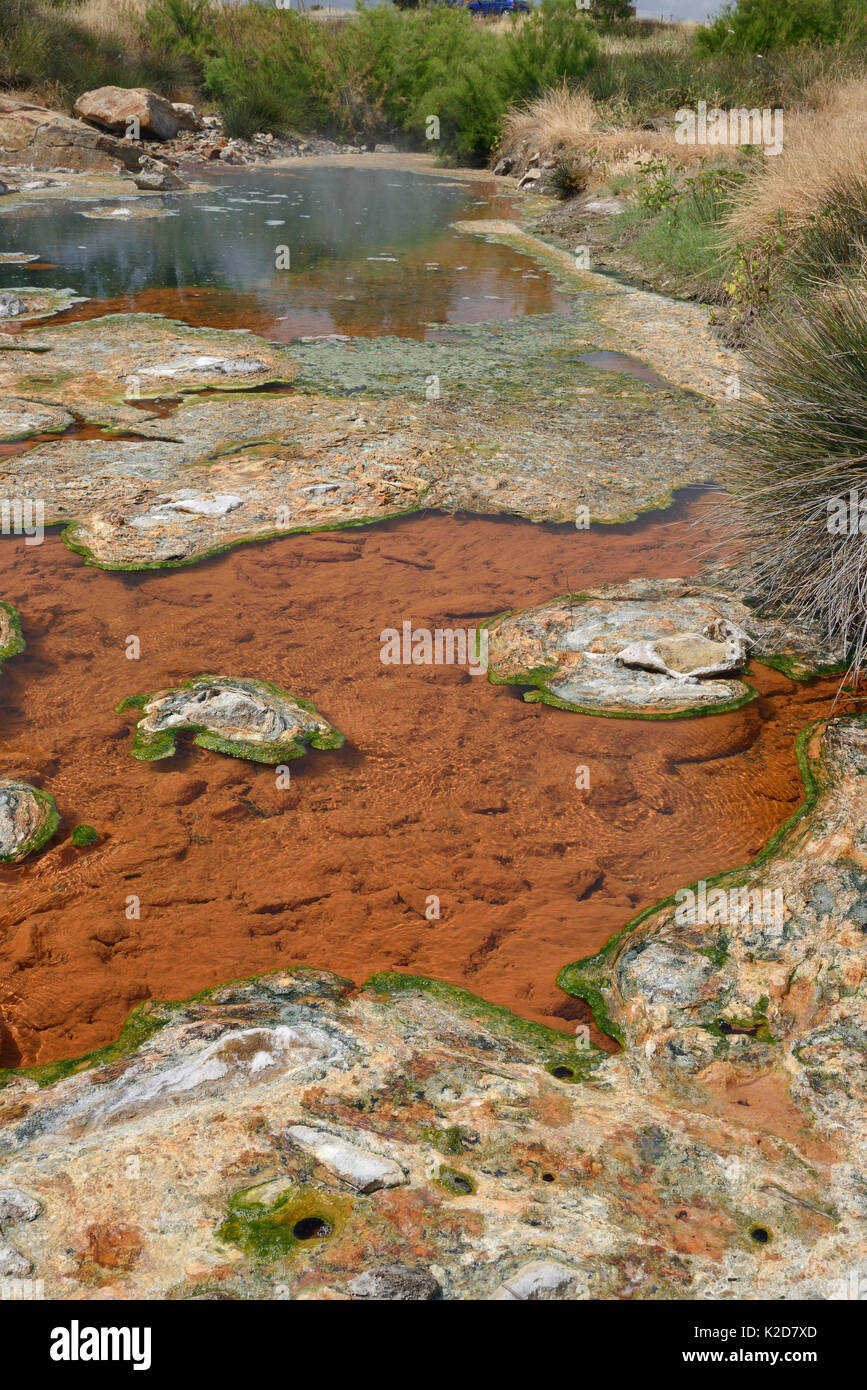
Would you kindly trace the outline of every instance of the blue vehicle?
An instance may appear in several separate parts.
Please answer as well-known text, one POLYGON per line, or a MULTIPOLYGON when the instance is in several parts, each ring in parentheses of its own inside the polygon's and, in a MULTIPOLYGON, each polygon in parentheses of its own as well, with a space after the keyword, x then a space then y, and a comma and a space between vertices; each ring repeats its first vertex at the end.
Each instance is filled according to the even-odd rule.
POLYGON ((500 15, 519 12, 530 12, 531 7, 527 0, 470 0, 467 7, 471 13, 482 15, 500 15))

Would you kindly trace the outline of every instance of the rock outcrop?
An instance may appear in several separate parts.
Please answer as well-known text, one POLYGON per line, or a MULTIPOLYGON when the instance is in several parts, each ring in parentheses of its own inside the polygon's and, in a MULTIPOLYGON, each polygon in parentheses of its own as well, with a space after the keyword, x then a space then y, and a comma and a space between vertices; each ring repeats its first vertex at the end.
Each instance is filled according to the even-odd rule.
POLYGON ((0 94, 0 150, 17 165, 39 170, 67 170, 111 173, 123 169, 137 169, 142 153, 133 146, 82 121, 11 96, 0 94))
POLYGON ((202 675, 189 680, 181 686, 153 694, 135 696, 122 702, 118 710, 134 707, 143 711, 138 721, 132 751, 136 758, 151 761, 174 755, 179 732, 193 732, 196 746, 259 762, 276 764, 302 756, 309 746, 320 749, 340 748, 344 737, 319 715, 313 705, 269 683, 242 678, 202 675))

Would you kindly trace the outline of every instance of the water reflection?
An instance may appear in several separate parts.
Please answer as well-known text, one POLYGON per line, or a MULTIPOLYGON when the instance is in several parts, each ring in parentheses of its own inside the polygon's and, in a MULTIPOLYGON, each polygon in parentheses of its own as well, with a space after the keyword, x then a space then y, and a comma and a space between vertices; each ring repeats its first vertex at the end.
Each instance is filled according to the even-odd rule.
MULTIPOLYGON (((66 201, 33 205, 0 218, 0 250, 39 251, 39 264, 4 267, 3 284, 70 285, 92 302, 64 316, 67 321, 109 312, 148 311, 219 327, 244 327, 277 339, 323 334, 429 336, 429 325, 446 322, 476 322, 568 309, 570 303, 556 291, 551 277, 526 256, 454 231, 450 223, 468 217, 509 217, 514 207, 488 183, 441 179, 404 170, 315 166, 282 171, 223 172, 204 193, 160 196, 159 203, 171 215, 155 218, 93 218, 81 215, 94 205, 66 201)), ((103 206, 124 206, 116 198, 103 206)))

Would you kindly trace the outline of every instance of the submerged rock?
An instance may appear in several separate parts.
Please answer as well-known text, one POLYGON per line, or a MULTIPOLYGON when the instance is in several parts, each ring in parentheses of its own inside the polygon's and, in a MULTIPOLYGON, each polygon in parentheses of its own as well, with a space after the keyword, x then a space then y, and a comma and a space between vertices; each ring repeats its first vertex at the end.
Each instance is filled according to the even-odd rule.
POLYGON ((19 862, 43 846, 53 835, 59 823, 59 818, 53 798, 48 793, 35 789, 27 783, 0 776, 0 862, 19 862))
POLYGON ((330 749, 342 746, 344 737, 319 715, 313 705, 267 682, 232 677, 198 676, 177 687, 162 692, 133 697, 120 703, 119 712, 131 706, 141 709, 132 750, 134 756, 147 761, 173 756, 175 750, 179 732, 193 732, 195 745, 258 762, 275 764, 302 756, 308 748, 330 749))

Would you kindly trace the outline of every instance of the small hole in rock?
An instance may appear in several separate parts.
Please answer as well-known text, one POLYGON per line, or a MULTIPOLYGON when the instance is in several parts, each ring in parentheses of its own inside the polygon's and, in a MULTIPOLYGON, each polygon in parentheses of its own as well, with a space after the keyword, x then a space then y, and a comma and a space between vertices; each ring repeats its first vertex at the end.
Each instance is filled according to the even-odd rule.
POLYGON ((554 1174, 547 1172, 541 1175, 543 1181, 548 1182, 553 1182, 555 1179, 554 1174))
POLYGON ((751 1230, 752 1239, 758 1243, 764 1244, 768 1242, 770 1238, 770 1234, 765 1228, 757 1226, 751 1230))
POLYGON ((570 1079, 575 1075, 572 1069, 566 1066, 558 1066, 551 1071, 553 1076, 558 1079, 570 1079))
POLYGON ((315 1238, 323 1238, 331 1234, 332 1226, 323 1218, 315 1215, 302 1218, 293 1225, 293 1236, 297 1239, 303 1241, 315 1238))

